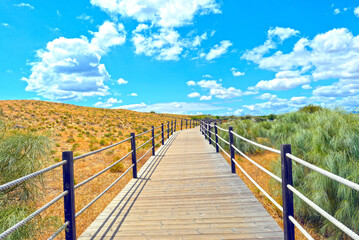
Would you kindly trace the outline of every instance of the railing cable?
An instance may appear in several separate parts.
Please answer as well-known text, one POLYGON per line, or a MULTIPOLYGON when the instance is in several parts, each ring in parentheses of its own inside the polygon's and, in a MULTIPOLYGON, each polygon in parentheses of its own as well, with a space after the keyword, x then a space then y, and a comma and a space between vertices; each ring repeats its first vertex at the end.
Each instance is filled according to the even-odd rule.
POLYGON ((134 151, 131 151, 128 153, 120 159, 114 163, 102 170, 96 174, 87 179, 80 183, 74 186, 75 190, 76 189, 85 184, 94 179, 105 172, 110 169, 114 166, 119 163, 131 154, 134 151))
POLYGON ((24 219, 17 223, 11 227, 7 229, 7 230, 0 234, 0 239, 5 239, 5 237, 6 237, 31 220, 40 214, 48 208, 54 204, 66 195, 69 193, 66 191, 64 192, 63 192, 52 200, 34 212, 24 219))
POLYGON ((78 212, 75 215, 75 217, 78 217, 80 215, 88 208, 94 203, 102 196, 114 185, 120 180, 121 180, 123 176, 125 176, 126 173, 131 170, 134 165, 133 163, 122 175, 118 178, 108 187, 102 192, 94 199, 78 212))
POLYGON ((247 142, 259 147, 269 151, 273 151, 272 152, 280 154, 281 153, 280 150, 279 150, 272 148, 266 146, 255 142, 241 136, 233 131, 230 132, 234 133, 232 134, 239 138, 247 142))
POLYGON ((63 161, 62 161, 53 165, 38 171, 27 175, 4 184, 0 186, 0 191, 3 191, 9 188, 17 185, 23 182, 28 180, 45 173, 54 169, 67 163, 67 161, 65 160, 63 161))
POLYGON ((79 159, 84 158, 86 157, 97 153, 108 149, 118 145, 131 139, 133 137, 129 137, 129 138, 123 140, 119 142, 108 146, 91 152, 89 152, 85 154, 73 158, 74 161, 79 159))

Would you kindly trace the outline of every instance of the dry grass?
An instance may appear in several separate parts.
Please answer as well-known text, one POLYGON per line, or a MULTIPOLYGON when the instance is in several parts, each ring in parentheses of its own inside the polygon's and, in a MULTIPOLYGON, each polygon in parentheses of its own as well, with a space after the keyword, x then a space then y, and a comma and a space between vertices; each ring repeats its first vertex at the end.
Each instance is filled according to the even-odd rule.
MULTIPOLYGON (((271 177, 259 169, 254 165, 244 158, 240 156, 236 155, 236 159, 239 164, 263 189, 273 197, 272 193, 276 192, 281 189, 281 185, 273 180, 272 181, 271 177)), ((283 215, 281 211, 270 202, 246 176, 242 173, 240 169, 236 165, 236 172, 248 187, 263 206, 269 213, 281 228, 283 229, 283 215)), ((270 152, 266 151, 261 154, 249 155, 250 158, 268 170, 272 171, 272 167, 274 162, 278 161, 280 155, 270 152)), ((304 224, 305 223, 301 222, 300 223, 314 239, 326 239, 320 235, 314 230, 312 226, 304 224)), ((308 239, 297 229, 295 231, 295 238, 299 240, 304 240, 308 239)), ((274 198, 281 206, 282 202, 281 198, 274 198)), ((222 153, 222 155, 227 161, 229 164, 229 159, 226 155, 222 153)))
MULTIPOLYGON (((74 150, 74 156, 101 148, 129 137, 131 132, 140 133, 149 129, 153 126, 157 127, 163 122, 172 121, 176 118, 185 118, 187 116, 150 113, 142 113, 125 110, 116 110, 81 107, 73 105, 39 101, 21 100, 14 101, 0 101, 0 114, 11 122, 15 123, 14 127, 23 128, 48 135, 54 140, 54 146, 48 161, 44 163, 44 167, 51 165, 61 160, 62 151, 74 150)), ((80 183, 113 163, 118 157, 122 157, 130 151, 130 142, 126 142, 111 149, 76 161, 74 165, 75 171, 75 184, 80 183)), ((75 194, 76 204, 76 212, 80 210, 105 189, 123 173, 132 164, 130 156, 122 161, 124 165, 123 171, 117 172, 107 171, 95 179, 77 189, 75 194)), ((76 219, 77 232, 78 236, 87 228, 111 201, 132 178, 132 171, 129 172, 94 204, 76 219)), ((34 205, 38 208, 54 198, 63 191, 62 180, 62 169, 58 168, 44 175, 45 184, 38 199, 34 199, 34 205)), ((63 201, 61 200, 44 212, 41 217, 57 217, 57 225, 46 228, 37 239, 47 239, 63 222, 63 201)), ((138 137, 136 142, 137 146, 151 138, 150 133, 138 137)), ((150 147, 150 143, 137 151, 137 155, 139 159, 150 147)), ((138 164, 140 168, 151 155, 151 151, 138 164)), ((157 136, 156 143, 160 140, 162 136, 157 136)), ((159 133, 161 129, 156 129, 155 134, 159 133)), ((59 239, 64 238, 62 233, 59 239)))

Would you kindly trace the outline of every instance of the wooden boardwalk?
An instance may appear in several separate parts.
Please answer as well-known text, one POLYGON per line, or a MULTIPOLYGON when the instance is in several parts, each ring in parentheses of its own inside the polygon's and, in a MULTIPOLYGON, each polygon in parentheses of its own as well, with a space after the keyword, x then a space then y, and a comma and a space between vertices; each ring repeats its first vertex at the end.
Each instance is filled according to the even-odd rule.
POLYGON ((156 157, 151 157, 141 169, 138 174, 139 179, 132 179, 129 183, 79 238, 80 240, 91 239, 207 239, 283 239, 283 232, 238 176, 230 172, 230 167, 220 154, 216 153, 214 148, 205 141, 198 128, 175 133, 156 153, 156 157))

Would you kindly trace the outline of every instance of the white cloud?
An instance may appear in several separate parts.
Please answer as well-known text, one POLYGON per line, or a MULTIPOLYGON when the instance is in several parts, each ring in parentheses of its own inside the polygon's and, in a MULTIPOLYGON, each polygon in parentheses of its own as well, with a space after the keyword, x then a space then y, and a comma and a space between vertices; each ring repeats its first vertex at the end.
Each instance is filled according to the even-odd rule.
POLYGON ((293 97, 290 99, 277 98, 274 94, 268 100, 267 102, 253 104, 251 105, 243 105, 243 108, 247 110, 243 111, 247 114, 261 115, 264 114, 273 113, 277 114, 287 112, 293 110, 299 109, 299 108, 304 106, 311 102, 307 97, 299 96, 301 97, 293 97))
POLYGON ((119 85, 126 84, 129 82, 123 79, 124 78, 119 78, 117 81, 117 82, 119 85))
POLYGON ((229 47, 233 45, 232 44, 231 42, 227 40, 224 40, 217 44, 211 49, 210 50, 207 54, 201 56, 205 57, 205 59, 209 61, 219 57, 227 52, 229 47))
POLYGON ((147 56, 154 56, 158 60, 168 61, 171 60, 178 60, 185 49, 195 49, 200 45, 203 40, 207 39, 207 33, 189 38, 181 38, 180 34, 176 30, 168 28, 162 28, 157 31, 159 32, 153 32, 154 28, 144 24, 139 24, 133 32, 132 41, 135 47, 135 54, 143 54, 147 56))
POLYGON ((208 74, 204 74, 206 75, 202 75, 202 78, 212 78, 214 77, 208 74))
POLYGON ((195 98, 200 97, 200 94, 197 92, 193 92, 187 95, 189 96, 187 97, 191 98, 195 98))
POLYGON ((256 97, 258 99, 265 100, 269 100, 277 98, 277 95, 274 95, 269 93, 265 93, 261 95, 256 97))
POLYGON ((312 87, 308 84, 306 84, 302 86, 302 89, 312 89, 312 87))
POLYGON ((334 9, 333 13, 334 11, 334 15, 336 15, 340 13, 341 12, 340 9, 336 8, 337 9, 334 9))
POLYGON ((217 14, 221 12, 219 4, 214 0, 156 0, 158 1, 148 0, 91 0, 91 4, 99 7, 103 10, 112 14, 118 14, 124 17, 128 17, 136 19, 139 22, 151 22, 151 24, 162 27, 178 27, 190 24, 192 23, 194 16, 198 14, 203 15, 212 13, 217 14))
POLYGON ((128 109, 136 111, 144 112, 148 112, 153 111, 160 113, 170 113, 183 114, 187 113, 187 114, 192 112, 196 113, 199 111, 207 111, 224 109, 224 107, 220 107, 216 106, 206 103, 196 103, 178 102, 160 103, 152 104, 148 105, 142 102, 143 103, 135 104, 125 105, 118 107, 114 107, 117 109, 128 109))
POLYGON ((136 93, 131 93, 130 96, 131 96, 135 97, 139 95, 136 93))
POLYGON ((93 23, 93 21, 94 21, 92 17, 87 15, 84 13, 81 15, 76 17, 76 19, 82 20, 83 21, 87 21, 91 23, 93 23))
POLYGON ((214 96, 221 99, 227 99, 234 98, 242 96, 242 91, 233 87, 226 88, 222 86, 222 84, 217 82, 216 80, 202 80, 198 82, 197 81, 197 85, 201 87, 201 88, 208 89, 211 96, 214 96))
POLYGON ((10 27, 11 26, 7 23, 1 23, 2 26, 6 27, 10 27))
POLYGON ((307 84, 311 81, 309 76, 301 76, 299 72, 300 71, 282 71, 277 73, 276 72, 276 76, 277 77, 272 80, 267 80, 269 81, 263 80, 261 81, 256 84, 255 88, 265 90, 286 90, 291 89, 297 87, 301 85, 307 84))
POLYGON ((31 5, 27 3, 20 3, 18 4, 14 4, 15 7, 26 7, 32 9, 33 9, 35 8, 31 5))
POLYGON ((245 75, 245 72, 244 72, 237 71, 239 70, 233 67, 231 68, 232 74, 232 75, 236 77, 245 75))
POLYGON ((104 54, 109 51, 109 48, 117 45, 121 45, 125 43, 126 37, 126 32, 124 27, 121 23, 116 25, 113 23, 106 21, 99 27, 99 28, 98 32, 95 32, 91 42, 92 45, 98 48, 98 51, 101 51, 101 54, 104 54))
POLYGON ((241 58, 250 61, 257 63, 262 59, 265 54, 269 53, 270 50, 273 49, 277 48, 277 44, 274 37, 278 37, 280 41, 278 42, 283 42, 284 40, 288 38, 299 34, 299 31, 289 28, 275 27, 274 29, 272 28, 268 30, 267 35, 267 39, 264 43, 264 44, 254 48, 252 50, 248 50, 243 54, 241 58))
POLYGON ((122 100, 119 100, 115 98, 109 98, 107 101, 103 102, 100 101, 94 104, 94 107, 105 108, 109 108, 113 106, 115 104, 123 103, 122 102, 122 100))
POLYGON ((195 82, 191 80, 192 81, 187 81, 186 85, 187 83, 187 86, 194 86, 197 84, 195 82))
POLYGON ((299 32, 300 31, 289 28, 276 27, 268 30, 268 37, 269 39, 273 39, 273 38, 277 37, 281 40, 279 41, 283 41, 293 36, 295 36, 299 34, 299 32))
POLYGON ((359 6, 355 8, 354 11, 354 15, 357 17, 359 17, 359 6))
POLYGON ((202 101, 207 101, 212 99, 212 98, 211 94, 210 96, 203 96, 199 99, 202 101))
POLYGON ((111 78, 104 65, 100 63, 101 57, 113 46, 123 44, 125 40, 125 32, 121 24, 117 25, 109 22, 105 22, 94 35, 90 42, 86 37, 68 39, 63 37, 58 38, 48 43, 45 49, 38 50, 37 55, 38 61, 32 63, 31 74, 28 78, 21 78, 28 84, 25 90, 35 92, 39 95, 52 100, 62 101, 72 99, 78 100, 90 96, 104 96, 108 94, 108 88, 104 83, 111 78))
MULTIPOLYGON (((308 84, 312 78, 314 81, 330 79, 339 79, 339 81, 331 85, 319 87, 312 92, 317 96, 325 97, 336 96, 343 96, 346 94, 352 95, 357 93, 359 77, 359 35, 354 36, 347 28, 341 28, 337 29, 333 29, 327 32, 318 34, 312 39, 302 38, 297 41, 294 46, 292 51, 285 53, 278 51, 270 56, 266 57, 262 54, 258 54, 256 58, 249 59, 257 64, 259 68, 279 72, 298 72, 297 76, 292 77, 285 79, 276 76, 276 79, 269 81, 261 81, 256 86, 262 89, 287 89, 302 85, 308 84)), ((307 86, 302 88, 309 88, 307 86)))

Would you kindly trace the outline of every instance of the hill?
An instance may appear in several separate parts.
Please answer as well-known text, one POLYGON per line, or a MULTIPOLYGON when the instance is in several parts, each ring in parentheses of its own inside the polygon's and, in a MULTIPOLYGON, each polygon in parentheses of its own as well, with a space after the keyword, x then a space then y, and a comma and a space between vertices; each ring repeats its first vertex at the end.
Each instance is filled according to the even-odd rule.
MULTIPOLYGON (((43 168, 61 161, 62 151, 73 150, 75 156, 101 148, 129 137, 131 132, 140 133, 148 130, 153 126, 158 126, 163 123, 189 117, 182 115, 178 115, 134 112, 129 110, 115 109, 103 109, 42 101, 26 100, 15 100, 13 101, 0 101, 0 114, 3 119, 10 124, 11 128, 34 132, 48 136, 53 142, 52 151, 43 164, 43 168)), ((108 166, 130 151, 130 143, 126 142, 107 151, 79 160, 75 162, 75 184, 79 183, 108 166)), ((76 212, 81 209, 111 184, 125 170, 132 164, 129 156, 120 164, 111 169, 82 187, 76 189, 76 212)), ((129 173, 108 192, 86 211, 77 218, 77 226, 78 234, 82 233, 96 217, 121 190, 133 176, 129 173)), ((40 207, 62 192, 62 169, 58 168, 44 175, 43 186, 39 186, 39 195, 33 202, 34 209, 40 207)), ((56 224, 51 224, 41 231, 41 236, 36 239, 46 239, 63 221, 63 204, 61 200, 41 215, 42 219, 49 219, 56 224)), ((146 141, 150 138, 150 134, 146 134, 137 138, 139 144, 146 141)), ((139 157, 150 147, 147 145, 137 153, 139 157)), ((139 163, 139 168, 147 160, 150 154, 139 163)), ((160 141, 160 136, 156 142, 160 141)), ((159 133, 160 129, 155 132, 159 133)))

